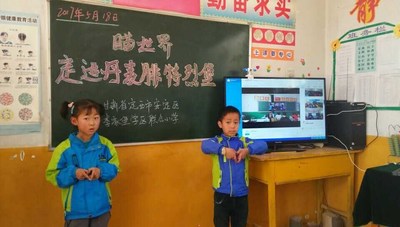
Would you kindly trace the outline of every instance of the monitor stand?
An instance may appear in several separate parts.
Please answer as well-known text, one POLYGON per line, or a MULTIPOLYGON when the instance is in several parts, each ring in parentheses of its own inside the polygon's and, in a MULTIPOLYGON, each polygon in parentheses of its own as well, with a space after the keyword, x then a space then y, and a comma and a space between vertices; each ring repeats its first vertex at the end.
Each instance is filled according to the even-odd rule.
POLYGON ((305 151, 309 149, 311 149, 311 147, 306 147, 299 144, 274 144, 271 146, 269 146, 269 151, 272 152, 286 152, 290 151, 295 152, 300 152, 305 151))

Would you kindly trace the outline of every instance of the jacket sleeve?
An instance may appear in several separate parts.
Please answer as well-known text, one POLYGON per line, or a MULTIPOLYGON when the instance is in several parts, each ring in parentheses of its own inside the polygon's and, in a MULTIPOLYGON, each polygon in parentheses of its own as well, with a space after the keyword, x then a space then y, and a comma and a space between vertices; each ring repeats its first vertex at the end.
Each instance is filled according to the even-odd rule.
POLYGON ((208 139, 202 141, 201 148, 203 152, 203 153, 208 154, 221 154, 223 146, 222 144, 218 143, 218 139, 215 137, 208 139))
POLYGON ((268 147, 266 142, 256 140, 252 140, 248 138, 246 138, 246 142, 248 143, 249 154, 251 155, 262 154, 266 152, 267 152, 268 147))
POLYGON ((108 182, 114 179, 117 175, 120 170, 119 165, 119 160, 118 155, 114 146, 109 140, 105 145, 107 146, 104 148, 108 150, 106 160, 105 162, 99 162, 97 167, 100 169, 100 176, 99 180, 101 181, 108 182))
POLYGON ((70 165, 66 164, 68 163, 64 155, 63 156, 65 149, 58 147, 53 151, 52 157, 50 161, 46 170, 46 179, 52 184, 61 188, 65 188, 70 186, 76 183, 77 182, 76 175, 76 168, 74 165, 70 165))

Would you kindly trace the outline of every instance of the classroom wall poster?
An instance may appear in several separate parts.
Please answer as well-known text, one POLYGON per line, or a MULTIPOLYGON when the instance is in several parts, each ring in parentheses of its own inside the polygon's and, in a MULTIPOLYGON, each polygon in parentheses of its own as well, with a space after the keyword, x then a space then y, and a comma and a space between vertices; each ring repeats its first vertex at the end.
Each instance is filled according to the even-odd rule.
POLYGON ((278 27, 295 28, 295 13, 294 0, 270 0, 266 1, 252 0, 201 0, 201 15, 207 17, 218 17, 251 22, 258 24, 264 24, 278 26, 278 27))
POLYGON ((251 57, 253 58, 273 60, 292 61, 294 60, 294 51, 293 49, 295 45, 295 31, 285 30, 279 29, 261 28, 257 28, 253 27, 251 31, 252 31, 252 38, 251 57), (279 48, 279 46, 286 46, 290 47, 289 49, 279 48), (260 46, 256 46, 253 44, 260 44, 260 46), (278 46, 277 48, 273 46, 278 46))
POLYGON ((290 69, 294 67, 294 56, 295 52, 294 50, 296 42, 296 34, 295 30, 270 28, 264 27, 251 27, 251 65, 253 69, 253 74, 256 76, 264 76, 270 74, 281 76, 294 76, 294 72, 290 69), (282 68, 289 69, 286 71, 281 71, 282 68), (273 61, 274 68, 272 65, 271 61, 273 61))
POLYGON ((40 75, 39 34, 39 16, 21 13, 0 11, 0 107, 0 125, 2 129, 0 135, 9 134, 16 134, 40 130, 40 116, 39 107, 40 103, 39 94, 40 75))
POLYGON ((335 72, 334 70, 335 87, 333 97, 336 100, 346 100, 352 102, 365 102, 373 106, 382 107, 398 107, 400 104, 400 94, 398 91, 398 84, 400 84, 400 39, 400 25, 395 26, 389 23, 384 22, 375 24, 349 31, 339 39, 332 42, 332 47, 334 52, 335 72))

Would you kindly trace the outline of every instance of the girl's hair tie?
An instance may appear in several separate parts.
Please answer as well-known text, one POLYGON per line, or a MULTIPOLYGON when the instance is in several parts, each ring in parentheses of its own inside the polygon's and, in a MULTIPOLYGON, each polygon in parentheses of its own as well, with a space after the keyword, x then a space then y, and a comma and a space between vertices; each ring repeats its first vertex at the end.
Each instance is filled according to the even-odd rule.
POLYGON ((68 106, 71 110, 70 109, 70 114, 73 115, 74 107, 74 102, 70 102, 68 105, 68 106))

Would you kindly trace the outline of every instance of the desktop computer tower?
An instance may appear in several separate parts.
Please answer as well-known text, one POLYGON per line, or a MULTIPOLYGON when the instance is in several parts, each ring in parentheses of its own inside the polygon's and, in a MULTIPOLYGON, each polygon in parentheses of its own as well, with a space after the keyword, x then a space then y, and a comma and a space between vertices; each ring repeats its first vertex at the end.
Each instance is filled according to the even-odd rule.
POLYGON ((350 150, 361 150, 365 148, 366 144, 366 103, 359 102, 335 101, 328 100, 326 103, 326 121, 328 141, 326 145, 331 146, 339 147, 345 149, 344 145, 350 150), (338 138, 342 143, 337 140, 338 138))

